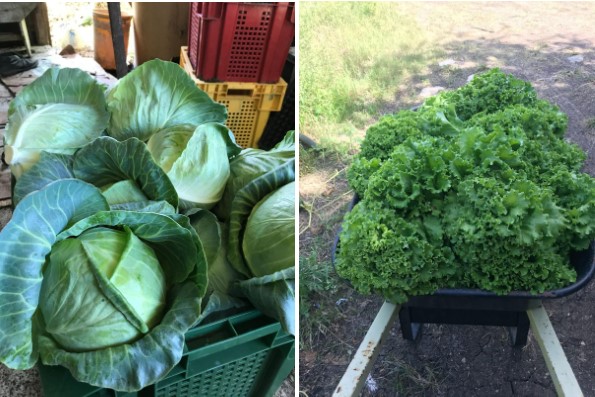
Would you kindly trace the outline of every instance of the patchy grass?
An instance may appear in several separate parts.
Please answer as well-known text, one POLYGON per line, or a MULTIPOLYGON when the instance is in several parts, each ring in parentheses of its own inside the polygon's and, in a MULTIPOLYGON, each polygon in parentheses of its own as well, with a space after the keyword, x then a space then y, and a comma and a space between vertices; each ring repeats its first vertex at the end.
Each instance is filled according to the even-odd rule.
POLYGON ((320 254, 317 250, 322 244, 319 243, 314 245, 309 255, 305 257, 300 257, 300 304, 300 345, 305 349, 309 350, 314 348, 317 334, 324 333, 326 328, 332 323, 337 314, 333 307, 334 303, 330 297, 334 296, 338 288, 338 281, 335 273, 329 260, 321 260, 320 254))
POLYGON ((422 72, 430 59, 436 58, 441 51, 428 45, 423 28, 412 19, 405 17, 397 3, 322 2, 310 3, 300 3, 300 131, 313 138, 323 146, 346 152, 358 147, 366 127, 387 111, 387 104, 393 103, 405 78, 422 72))
POLYGON ((345 181, 345 162, 349 160, 344 154, 330 149, 318 148, 305 150, 300 148, 300 242, 300 344, 307 349, 312 348, 316 334, 328 334, 327 329, 337 314, 335 305, 337 291, 341 282, 334 271, 331 260, 331 253, 337 226, 343 217, 346 203, 348 203, 352 194, 345 181))

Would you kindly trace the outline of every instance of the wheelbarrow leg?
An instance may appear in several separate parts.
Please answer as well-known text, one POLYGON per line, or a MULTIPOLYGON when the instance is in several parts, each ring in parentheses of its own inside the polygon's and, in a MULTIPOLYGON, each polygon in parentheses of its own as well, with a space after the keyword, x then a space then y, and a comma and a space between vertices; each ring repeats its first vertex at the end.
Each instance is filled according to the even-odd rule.
POLYGON ((421 332, 423 324, 419 323, 413 323, 411 320, 411 307, 402 307, 399 313, 399 317, 402 334, 403 338, 407 340, 416 341, 421 337, 421 332))
POLYGON ((512 345, 516 347, 522 347, 526 345, 528 337, 528 333, 530 326, 530 322, 527 313, 524 311, 518 313, 518 321, 516 327, 509 327, 509 333, 512 345))

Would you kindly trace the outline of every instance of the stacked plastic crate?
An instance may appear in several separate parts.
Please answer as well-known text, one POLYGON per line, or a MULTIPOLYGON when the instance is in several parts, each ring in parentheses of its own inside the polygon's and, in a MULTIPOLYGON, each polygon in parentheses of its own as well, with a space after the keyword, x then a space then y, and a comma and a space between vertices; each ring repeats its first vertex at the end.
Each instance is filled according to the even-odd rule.
POLYGON ((288 84, 280 77, 294 37, 295 19, 294 3, 283 2, 273 3, 221 3, 199 2, 190 4, 188 46, 181 49, 180 64, 195 80, 200 88, 206 92, 216 101, 226 105, 228 109, 228 118, 227 125, 233 132, 239 145, 246 147, 256 147, 267 123, 270 113, 281 110, 288 84))

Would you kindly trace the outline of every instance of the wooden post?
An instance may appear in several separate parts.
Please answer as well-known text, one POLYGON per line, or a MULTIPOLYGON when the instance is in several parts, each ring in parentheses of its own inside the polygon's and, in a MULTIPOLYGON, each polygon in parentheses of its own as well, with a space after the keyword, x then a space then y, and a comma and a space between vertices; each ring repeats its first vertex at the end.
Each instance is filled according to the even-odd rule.
POLYGON ((108 8, 111 32, 114 51, 114 57, 116 65, 116 77, 121 78, 127 74, 126 56, 122 26, 122 21, 120 9, 120 4, 117 2, 108 2, 108 8))
POLYGON ((31 44, 28 32, 27 25, 25 19, 22 19, 19 23, 20 28, 26 48, 29 59, 32 55, 31 47, 31 44))
POLYGON ((26 23, 32 34, 31 40, 33 45, 52 45, 51 38, 47 5, 44 1, 43 3, 38 3, 37 7, 26 17, 26 23))

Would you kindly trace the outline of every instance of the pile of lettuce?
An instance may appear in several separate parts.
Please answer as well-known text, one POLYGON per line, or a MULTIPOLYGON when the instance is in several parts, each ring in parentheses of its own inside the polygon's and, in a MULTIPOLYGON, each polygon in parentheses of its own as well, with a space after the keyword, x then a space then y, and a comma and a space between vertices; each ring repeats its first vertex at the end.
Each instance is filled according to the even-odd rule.
POLYGON ((51 69, 20 92, 11 103, 5 137, 5 156, 16 182, 13 186, 13 217, 0 234, 0 362, 14 369, 29 369, 40 359, 43 364, 66 366, 77 380, 118 391, 137 391, 165 377, 183 356, 185 332, 211 311, 248 302, 280 321, 287 331, 294 333, 294 135, 291 130, 273 150, 241 149, 226 126, 227 108, 211 100, 177 64, 153 59, 137 68, 108 90, 79 69, 51 69))
POLYGON ((576 273, 569 263, 569 252, 586 249, 595 236, 595 179, 581 171, 586 156, 578 146, 564 140, 568 118, 557 107, 539 98, 529 83, 495 69, 474 77, 466 86, 431 97, 416 111, 403 111, 384 117, 369 129, 348 173, 348 181, 360 200, 344 218, 336 264, 337 272, 362 293, 379 293, 392 302, 402 303, 412 296, 432 293, 441 288, 476 288, 502 294, 514 291, 542 292, 566 286, 575 281, 576 273))

